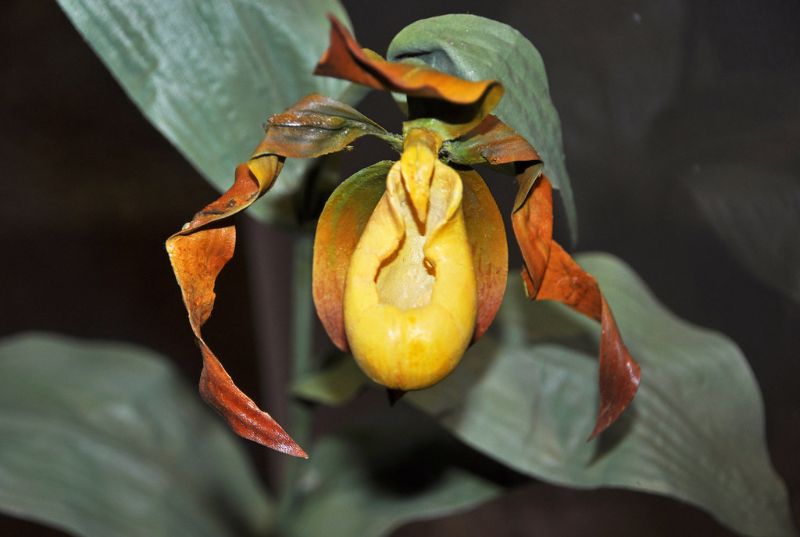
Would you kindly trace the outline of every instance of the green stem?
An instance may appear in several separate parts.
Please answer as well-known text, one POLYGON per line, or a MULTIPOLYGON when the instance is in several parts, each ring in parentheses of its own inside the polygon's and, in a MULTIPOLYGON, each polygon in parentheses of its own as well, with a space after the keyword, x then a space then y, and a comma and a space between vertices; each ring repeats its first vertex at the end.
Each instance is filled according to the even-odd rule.
MULTIPOLYGON (((311 280, 313 241, 311 234, 303 232, 296 237, 293 248, 292 294, 291 306, 292 310, 291 337, 291 360, 289 386, 293 385, 295 381, 313 370, 314 364, 312 359, 314 334, 313 309, 311 294, 311 280)), ((313 416, 310 409, 300 401, 291 401, 289 408, 289 421, 290 433, 295 441, 307 451, 310 450, 313 416)), ((296 488, 296 482, 307 462, 299 459, 292 459, 287 461, 281 492, 280 507, 281 514, 285 514, 291 509, 296 488)))
MULTIPOLYGON (((291 383, 312 372, 314 365, 312 360, 314 331, 311 279, 313 247, 313 237, 307 233, 301 233, 295 241, 293 256, 293 285, 292 308, 293 313, 292 332, 292 348, 291 383)), ((292 404, 292 413, 293 433, 297 442, 306 443, 310 441, 312 416, 307 406, 297 403, 292 404)))

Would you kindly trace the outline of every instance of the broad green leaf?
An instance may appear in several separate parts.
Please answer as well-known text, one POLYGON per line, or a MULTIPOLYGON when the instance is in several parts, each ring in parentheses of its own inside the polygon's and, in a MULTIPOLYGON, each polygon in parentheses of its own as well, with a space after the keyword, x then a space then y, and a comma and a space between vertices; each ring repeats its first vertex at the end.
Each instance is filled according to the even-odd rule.
POLYGON ((339 358, 330 366, 321 371, 300 379, 292 386, 292 393, 299 398, 332 406, 342 405, 353 399, 368 381, 367 377, 361 371, 352 356, 348 355, 339 358))
POLYGON ((785 486, 772 467, 766 447, 762 401, 756 381, 741 351, 726 337, 680 320, 661 306, 629 267, 609 255, 578 255, 577 260, 599 280, 631 352, 642 366, 642 383, 633 404, 617 424, 592 443, 585 440, 592 428, 597 400, 597 325, 557 304, 525 302, 519 282, 507 294, 497 322, 502 337, 486 337, 477 343, 450 377, 431 389, 408 394, 406 398, 434 416, 463 441, 518 471, 559 484, 578 487, 616 486, 668 495, 695 504, 741 534, 762 537, 794 535, 785 486))
POLYGON ((221 423, 180 380, 161 356, 127 344, 88 342, 48 334, 26 334, 3 340, 0 350, 0 510, 11 515, 40 521, 82 536, 215 537, 256 535, 264 533, 271 520, 271 501, 254 478, 254 471, 235 441, 221 423))
POLYGON ((463 448, 428 419, 409 409, 397 407, 379 413, 366 423, 352 428, 346 432, 323 440, 312 451, 307 472, 301 479, 297 507, 285 520, 284 534, 299 537, 322 535, 329 537, 378 537, 407 522, 437 517, 471 508, 496 496, 502 491, 501 487, 472 474, 462 464, 463 448))
POLYGON ((704 167, 701 174, 694 174, 686 182, 701 212, 711 227, 740 263, 762 282, 800 303, 800 239, 797 234, 800 229, 800 177, 744 163, 735 163, 704 167))
MULTIPOLYGON (((236 165, 246 160, 263 136, 262 125, 270 115, 280 112, 303 96, 315 92, 345 101, 353 101, 361 93, 340 80, 312 75, 312 71, 328 44, 328 12, 347 22, 347 14, 337 0, 216 0, 210 3, 191 0, 58 0, 61 7, 143 113, 170 142, 221 192, 232 184, 236 165)), ((290 159, 270 193, 251 207, 248 213, 269 222, 291 223, 296 212, 294 196, 302 189, 302 176, 312 161, 290 159)))
POLYGON ((505 24, 478 16, 463 14, 455 14, 429 18, 412 23, 397 34, 389 46, 387 58, 393 61, 408 61, 421 62, 438 70, 470 80, 492 79, 500 81, 505 86, 505 94, 493 113, 528 140, 536 149, 545 163, 545 172, 555 187, 561 192, 573 240, 577 237, 577 217, 564 154, 560 119, 551 99, 544 64, 540 54, 527 38, 515 29, 505 24))

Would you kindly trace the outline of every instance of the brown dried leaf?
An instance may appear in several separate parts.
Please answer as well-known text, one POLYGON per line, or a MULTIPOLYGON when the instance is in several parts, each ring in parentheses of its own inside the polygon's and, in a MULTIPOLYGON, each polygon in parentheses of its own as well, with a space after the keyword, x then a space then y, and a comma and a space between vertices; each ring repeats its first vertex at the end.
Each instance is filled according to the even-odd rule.
MULTIPOLYGON (((600 408, 590 439, 594 438, 616 421, 635 396, 640 380, 640 368, 630 354, 622 339, 610 308, 602 294, 595 279, 581 268, 559 244, 552 240, 552 188, 546 176, 540 175, 523 200, 523 205, 512 214, 513 228, 522 252, 525 263, 522 272, 528 298, 532 300, 552 300, 560 302, 601 323, 601 336, 599 358, 599 380, 600 408)), ((529 180, 521 180, 520 189, 526 190, 529 180)))
POLYGON ((236 235, 234 226, 206 227, 245 209, 269 189, 280 171, 283 161, 275 155, 258 157, 237 167, 234 184, 216 200, 197 213, 181 230, 166 241, 166 247, 189 317, 191 327, 203 356, 204 365, 200 381, 200 392, 203 398, 223 416, 234 431, 241 436, 281 452, 300 457, 308 457, 305 453, 268 414, 258 409, 254 402, 238 389, 202 338, 201 329, 212 312, 215 298, 214 287, 217 276, 234 254, 236 235))

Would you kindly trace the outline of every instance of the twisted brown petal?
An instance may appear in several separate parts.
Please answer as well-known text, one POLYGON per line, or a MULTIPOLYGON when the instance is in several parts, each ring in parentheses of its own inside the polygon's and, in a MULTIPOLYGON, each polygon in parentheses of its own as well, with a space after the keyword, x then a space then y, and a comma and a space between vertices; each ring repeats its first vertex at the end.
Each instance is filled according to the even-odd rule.
POLYGON ((237 166, 234 185, 216 200, 197 213, 181 230, 166 241, 166 247, 189 317, 191 327, 203 356, 204 365, 200 381, 200 392, 203 398, 222 415, 237 434, 273 449, 299 457, 308 457, 305 453, 268 414, 260 410, 245 394, 240 391, 202 338, 201 329, 212 312, 215 298, 214 287, 217 276, 234 254, 236 235, 234 226, 208 227, 213 223, 229 217, 249 206, 272 185, 283 163, 276 155, 266 155, 237 166))
POLYGON ((470 108, 469 121, 476 117, 478 122, 496 106, 503 94, 503 87, 498 81, 488 80, 472 82, 423 66, 386 61, 373 52, 363 50, 346 28, 332 15, 330 19, 332 24, 329 50, 325 52, 315 70, 315 74, 346 79, 375 89, 403 93, 411 97, 437 100, 470 108))
POLYGON ((528 297, 532 298, 536 296, 549 262, 552 232, 552 187, 544 175, 540 176, 535 188, 526 186, 533 170, 526 170, 520 185, 520 192, 527 192, 527 197, 523 198, 518 209, 512 213, 512 226, 523 256, 527 272, 526 282, 529 282, 528 297))
POLYGON ((537 300, 555 300, 566 304, 587 316, 601 322, 602 329, 599 366, 600 408, 591 439, 615 422, 636 394, 640 376, 639 367, 630 355, 622 340, 610 309, 593 277, 587 273, 552 239, 553 225, 552 187, 546 176, 540 173, 543 166, 535 149, 522 137, 494 116, 488 116, 475 128, 458 139, 446 142, 444 146, 451 161, 469 165, 488 164, 506 171, 511 168, 518 173, 519 190, 512 215, 512 225, 524 258, 523 279, 528 297, 537 300))
POLYGON ((211 314, 215 298, 214 286, 217 276, 227 262, 232 258, 235 245, 235 228, 231 226, 214 228, 191 234, 173 236, 167 242, 167 249, 174 272, 181 289, 184 303, 188 312, 191 328, 197 338, 201 338, 201 329, 211 314))
MULTIPOLYGON (((540 175, 523 199, 522 206, 512 214, 513 227, 522 251, 524 260, 523 277, 528 297, 532 300, 553 300, 561 302, 581 313, 601 322, 601 334, 599 364, 599 380, 600 408, 590 439, 594 438, 616 421, 635 396, 640 380, 640 368, 631 356, 622 339, 610 308, 602 294, 595 279, 581 268, 552 238, 552 188, 545 175, 540 175)), ((528 180, 522 179, 520 189, 526 189, 528 180)))
POLYGON ((199 384, 200 393, 204 400, 223 416, 233 431, 245 438, 283 453, 298 457, 309 458, 305 452, 280 426, 270 415, 260 409, 253 401, 237 388, 217 358, 204 342, 199 338, 198 343, 202 352, 204 365, 199 384))

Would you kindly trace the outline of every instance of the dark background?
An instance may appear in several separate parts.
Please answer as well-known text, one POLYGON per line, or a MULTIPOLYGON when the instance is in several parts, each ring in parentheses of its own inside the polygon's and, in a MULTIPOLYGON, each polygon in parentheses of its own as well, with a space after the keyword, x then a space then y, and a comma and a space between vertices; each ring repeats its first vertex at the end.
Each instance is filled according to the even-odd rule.
MULTIPOLYGON (((415 19, 451 12, 471 12, 512 24, 536 44, 547 64, 552 96, 561 116, 580 224, 578 249, 611 251, 633 266, 663 303, 686 320, 724 332, 742 347, 761 386, 766 407, 767 434, 772 461, 788 486, 796 519, 800 510, 800 408, 798 355, 800 308, 747 273, 710 230, 693 202, 687 184, 715 162, 743 162, 800 176, 800 31, 800 3, 795 0, 664 0, 615 2, 507 0, 450 2, 345 0, 361 45, 383 52, 394 34, 415 19)), ((4 2, 0 30, 0 160, 4 177, 0 208, 1 294, 0 336, 33 329, 139 343, 169 356, 193 384, 201 367, 162 241, 216 193, 192 167, 149 125, 53 2, 17 0, 4 2)), ((468 513, 402 528, 396 535, 609 535, 733 535, 705 513, 670 499, 620 490, 577 491, 534 482, 468 513)), ((265 229, 247 221, 244 247, 222 274, 215 317, 226 321, 210 324, 206 333, 245 392, 259 394, 269 386, 268 409, 280 421, 285 412, 285 363, 276 357, 286 356, 285 326, 292 233, 265 229), (269 381, 259 382, 256 355, 270 362, 269 381)), ((384 95, 370 95, 360 109, 395 131, 401 118, 384 95)), ((0 535, 62 535, 34 524, 0 517, 0 535)), ((346 163, 347 172, 379 159, 367 142, 346 163)), ((247 446, 266 475, 274 461, 258 448, 247 446)), ((334 413, 322 416, 329 422, 340 418, 334 413)))

